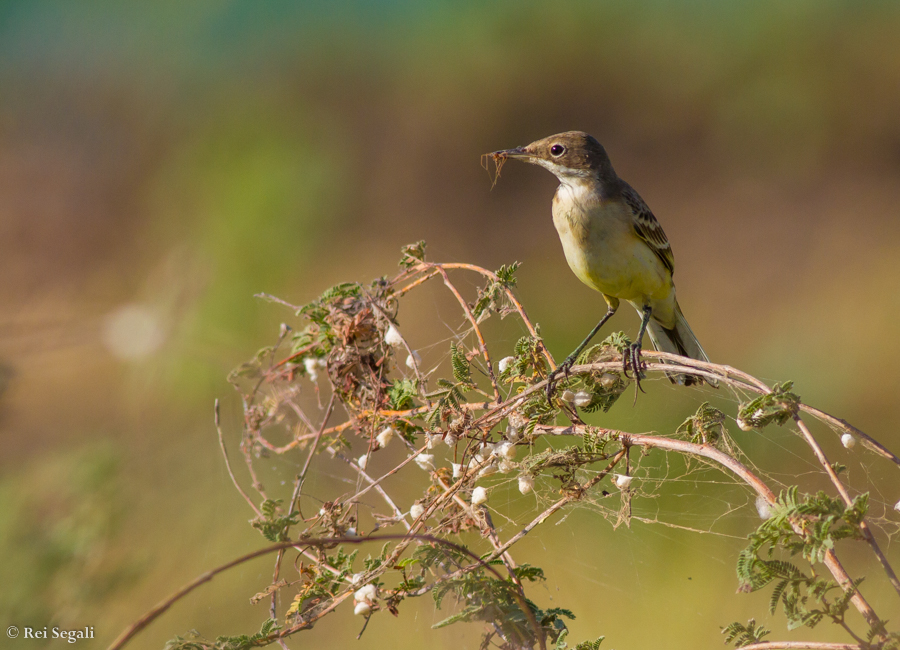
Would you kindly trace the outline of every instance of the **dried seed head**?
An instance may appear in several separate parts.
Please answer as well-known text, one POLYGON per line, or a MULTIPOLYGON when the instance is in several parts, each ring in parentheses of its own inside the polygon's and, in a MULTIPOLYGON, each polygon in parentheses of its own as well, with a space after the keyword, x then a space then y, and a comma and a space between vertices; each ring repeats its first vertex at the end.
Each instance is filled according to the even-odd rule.
POLYGON ((386 447, 396 433, 394 427, 389 426, 384 429, 376 436, 376 440, 380 448, 386 447))
POLYGON ((506 441, 502 441, 494 444, 492 451, 492 455, 509 460, 514 460, 516 456, 516 448, 513 443, 506 441))
POLYGON ((492 463, 492 464, 487 465, 480 470, 476 476, 478 478, 485 477, 495 473, 499 470, 496 465, 492 463))
POLYGON ((312 382, 317 382, 318 372, 317 370, 318 366, 318 360, 314 357, 306 357, 304 360, 304 366, 307 374, 312 382))
POLYGON ((772 510, 771 506, 767 500, 760 494, 756 499, 755 504, 759 517, 764 520, 771 518, 772 514, 772 510))
POLYGON ((610 373, 603 373, 600 379, 600 383, 602 387, 608 389, 613 387, 616 383, 618 376, 610 373))
POLYGON ((589 405, 592 400, 592 395, 585 391, 576 392, 572 401, 575 405, 579 407, 583 407, 589 405))
POLYGON ((401 345, 403 341, 401 336, 399 332, 394 325, 390 325, 384 337, 384 341, 389 345, 395 347, 401 345))
POLYGON ((528 475, 522 475, 518 477, 518 489, 523 495, 531 492, 533 488, 534 484, 534 480, 532 476, 528 475))
POLYGON ((614 481, 617 487, 623 490, 628 488, 632 482, 633 478, 632 476, 617 474, 614 481))
POLYGON ((413 504, 410 508, 409 514, 413 519, 417 519, 423 515, 426 509, 420 504, 413 504))
POLYGON ((376 594, 376 587, 372 584, 368 584, 358 589, 354 594, 354 599, 358 602, 367 601, 371 602, 375 600, 376 594))

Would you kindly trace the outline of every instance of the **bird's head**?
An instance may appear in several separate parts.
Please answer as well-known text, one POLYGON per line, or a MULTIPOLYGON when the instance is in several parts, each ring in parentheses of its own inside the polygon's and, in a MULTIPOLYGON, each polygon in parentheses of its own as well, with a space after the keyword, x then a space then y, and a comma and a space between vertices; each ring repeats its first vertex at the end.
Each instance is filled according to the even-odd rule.
POLYGON ((490 154, 498 164, 507 159, 517 159, 544 167, 553 173, 561 182, 566 183, 597 179, 615 178, 615 174, 605 149, 593 136, 581 131, 569 131, 544 138, 522 147, 494 152, 490 154))

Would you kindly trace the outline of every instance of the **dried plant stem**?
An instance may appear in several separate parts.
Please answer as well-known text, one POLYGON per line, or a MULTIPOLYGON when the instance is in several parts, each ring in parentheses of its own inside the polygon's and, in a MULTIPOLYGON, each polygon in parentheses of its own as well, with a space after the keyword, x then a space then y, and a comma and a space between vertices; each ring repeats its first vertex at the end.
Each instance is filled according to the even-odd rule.
MULTIPOLYGON (((479 508, 468 503, 460 497, 457 493, 453 493, 452 498, 463 510, 469 512, 473 519, 477 521, 479 518, 483 518, 485 525, 485 533, 495 550, 499 549, 500 543, 497 533, 492 521, 488 510, 479 508)), ((510 554, 506 552, 501 552, 500 556, 509 573, 512 580, 521 588, 522 584, 515 572, 516 564, 510 554)), ((449 485, 440 477, 436 477, 436 481, 441 486, 445 493, 450 493, 451 489, 449 485)))
MULTIPOLYGON (((376 535, 365 538, 355 537, 315 538, 298 541, 281 542, 243 555, 202 574, 167 598, 159 603, 131 625, 110 644, 107 650, 120 650, 140 631, 167 610, 175 603, 203 584, 210 581, 217 575, 253 559, 291 548, 299 550, 311 547, 325 547, 337 544, 360 544, 373 541, 386 541, 410 538, 402 535, 376 535)), ((499 580, 504 579, 492 566, 464 547, 434 536, 421 534, 414 536, 419 540, 449 547, 474 559, 478 566, 490 572, 499 580)), ((281 630, 267 637, 266 641, 273 642, 280 638, 284 638, 303 628, 308 627, 315 621, 334 609, 341 602, 353 594, 351 590, 335 597, 334 601, 311 620, 305 621, 299 625, 281 630)), ((529 619, 536 637, 539 641, 542 649, 546 650, 540 628, 530 611, 523 596, 513 589, 523 611, 529 619)))
MULTIPOLYGON (((699 456, 712 460, 729 470, 750 486, 771 505, 775 504, 776 496, 767 485, 740 462, 727 454, 709 445, 699 445, 687 441, 646 434, 620 433, 621 438, 632 445, 670 450, 685 454, 699 456)), ((825 553, 823 561, 838 583, 845 591, 852 588, 852 581, 832 549, 825 553)), ((873 629, 884 631, 883 625, 873 609, 857 589, 852 598, 853 603, 873 629)), ((572 425, 565 427, 538 425, 534 432, 555 435, 583 435, 591 428, 579 425, 572 425)), ((791 522, 797 535, 804 535, 802 528, 798 524, 791 522)))
POLYGON ((491 360, 483 334, 468 304, 455 286, 450 280, 448 275, 442 267, 438 265, 438 269, 443 279, 445 286, 454 294, 468 319, 469 320, 478 340, 480 350, 484 358, 492 385, 495 400, 500 402, 500 393, 494 372, 491 360))
MULTIPOLYGON (((311 446, 305 462, 300 474, 296 477, 294 489, 291 499, 288 512, 288 516, 292 515, 295 511, 299 511, 299 506, 298 501, 309 467, 314 456, 323 432, 333 411, 336 396, 333 392, 331 397, 313 443, 311 446)), ((279 577, 281 564, 284 555, 284 551, 282 550, 277 553, 272 581, 272 585, 276 583, 279 577)), ((271 618, 277 618, 277 590, 271 594, 270 613, 271 618)))
POLYGON ((626 454, 626 449, 622 448, 613 458, 607 467, 576 490, 574 490, 556 502, 534 519, 515 535, 497 549, 489 558, 493 559, 506 551, 549 517, 567 504, 580 498, 592 487, 606 476, 626 454))
MULTIPOLYGON (((392 511, 399 522, 401 522, 409 531, 410 527, 401 511, 383 488, 362 469, 357 463, 336 451, 332 447, 328 447, 327 451, 332 458, 337 458, 343 461, 359 474, 359 476, 369 484, 370 488, 374 489, 385 501, 392 511)), ((347 503, 353 503, 356 499, 350 499, 347 503)))
POLYGON ((861 645, 854 643, 818 643, 814 641, 764 641, 760 643, 752 643, 749 645, 741 646, 743 650, 865 650, 867 646, 861 645))
MULTIPOLYGON (((794 419, 805 440, 812 450, 846 505, 850 506, 853 501, 848 492, 817 442, 799 415, 795 415, 794 419)), ((878 559, 896 592, 900 595, 900 582, 886 557, 880 548, 865 519, 860 521, 859 526, 864 538, 871 548, 878 559)))
MULTIPOLYGON (((401 296, 439 274, 441 269, 455 269, 472 271, 490 279, 495 282, 500 282, 496 274, 478 266, 462 263, 421 263, 411 268, 415 272, 421 272, 425 274, 413 282, 395 291, 393 295, 401 296)), ((508 287, 504 287, 505 292, 517 311, 532 338, 540 338, 524 307, 515 295, 508 287)), ((556 369, 556 364, 554 358, 546 347, 542 345, 542 352, 551 369, 556 369)))
POLYGON ((251 508, 259 518, 263 515, 243 489, 238 482, 233 472, 229 459, 226 447, 224 442, 224 438, 220 423, 219 406, 219 400, 216 398, 214 410, 215 412, 214 419, 221 451, 223 455, 228 473, 235 487, 251 508))

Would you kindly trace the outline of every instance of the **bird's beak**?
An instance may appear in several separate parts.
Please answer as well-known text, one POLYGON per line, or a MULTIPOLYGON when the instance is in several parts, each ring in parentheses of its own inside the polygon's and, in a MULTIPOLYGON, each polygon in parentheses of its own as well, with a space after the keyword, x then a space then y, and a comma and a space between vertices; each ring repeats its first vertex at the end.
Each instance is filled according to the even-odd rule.
POLYGON ((492 153, 491 156, 496 160, 500 158, 510 158, 529 159, 533 156, 527 149, 527 147, 522 146, 512 149, 497 151, 492 153))

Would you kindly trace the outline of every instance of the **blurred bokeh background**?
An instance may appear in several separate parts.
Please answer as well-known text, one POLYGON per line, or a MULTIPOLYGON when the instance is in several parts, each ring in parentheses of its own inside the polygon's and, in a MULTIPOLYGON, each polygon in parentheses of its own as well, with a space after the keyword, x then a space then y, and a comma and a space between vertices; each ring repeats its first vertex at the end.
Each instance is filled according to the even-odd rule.
MULTIPOLYGON (((264 542, 245 522, 252 515, 227 480, 212 425, 213 398, 222 398, 225 431, 235 445, 240 432, 240 401, 224 379, 227 371, 273 340, 287 311, 252 297, 263 290, 300 305, 335 283, 394 274, 401 245, 425 238, 432 260, 469 262, 490 268, 520 260, 519 295, 559 358, 575 345, 603 312, 602 302, 567 269, 548 214, 555 180, 541 169, 510 163, 496 188, 479 164, 480 154, 570 129, 588 130, 606 145, 618 173, 636 187, 660 219, 675 249, 679 301, 711 357, 773 381, 793 379, 802 398, 852 422, 897 451, 900 344, 900 4, 874 1, 504 2, 153 2, 2 0, 0 4, 0 437, 0 607, 5 624, 95 626, 99 648, 154 603, 199 573, 264 542)), ((545 567, 549 580, 534 591, 538 602, 574 609, 573 640, 607 634, 609 648, 690 648, 722 643, 718 626, 755 615, 785 639, 783 616, 764 616, 766 595, 735 595, 734 556, 756 515, 745 507, 722 538, 645 525, 616 531, 585 508, 526 543, 519 559, 545 567)), ((268 583, 269 559, 216 579, 149 628, 133 647, 154 648, 194 627, 209 636, 255 631, 268 610, 247 600, 268 583)), ((339 612, 290 643, 337 647, 473 647, 481 631, 475 625, 429 630, 444 615, 424 600, 407 606, 397 620, 380 615, 355 642, 360 620, 339 612)), ((627 398, 597 421, 637 431, 670 431, 708 394, 688 399, 661 381, 633 407, 627 398)), ((811 473, 810 459, 786 432, 738 439, 775 473, 811 473)), ((900 481, 886 462, 868 455, 851 478, 868 487, 882 516, 900 496, 900 481)), ((423 341, 448 335, 426 304, 406 322, 423 341)), ((899 610, 873 568, 867 593, 888 619, 899 610)), ((273 480, 293 477, 298 459, 282 459, 272 465, 273 480)), ((612 324, 634 334, 638 318, 624 309, 612 324)), ((845 463, 849 454, 824 433, 830 454, 845 463)), ((678 498, 665 507, 668 518, 678 522, 678 498)), ((890 557, 899 561, 897 545, 884 538, 890 557)))

